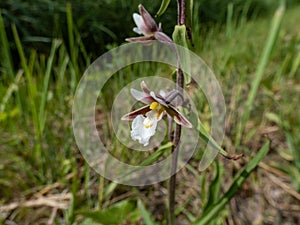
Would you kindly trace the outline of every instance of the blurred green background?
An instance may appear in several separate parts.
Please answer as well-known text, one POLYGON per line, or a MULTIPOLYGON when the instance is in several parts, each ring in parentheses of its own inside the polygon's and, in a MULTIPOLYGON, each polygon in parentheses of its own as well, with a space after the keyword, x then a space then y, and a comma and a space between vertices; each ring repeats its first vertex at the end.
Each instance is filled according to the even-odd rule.
MULTIPOLYGON (((141 3, 151 12, 157 12, 161 2, 157 0, 151 1, 142 0, 138 1, 113 0, 89 1, 72 0, 74 1, 69 1, 72 5, 72 13, 76 27, 89 54, 95 57, 109 49, 111 45, 123 43, 125 38, 135 35, 132 30, 133 24, 131 13, 137 12, 137 6, 141 3)), ((67 43, 68 39, 67 29, 66 6, 67 1, 35 0, 2 0, 0 5, 5 26, 7 29, 12 23, 16 25, 25 48, 35 48, 41 53, 46 53, 50 51, 52 38, 63 38, 67 43)), ((276 9, 279 1, 269 0, 212 0, 199 0, 194 2, 194 10, 198 15, 200 26, 209 27, 202 30, 204 31, 215 24, 223 24, 226 22, 227 9, 228 2, 234 4, 234 17, 238 19, 243 15, 248 19, 269 15, 276 9), (243 11, 246 5, 248 8, 246 14, 243 11)), ((168 12, 158 19, 162 22, 164 31, 168 34, 171 34, 176 23, 177 13, 177 5, 176 1, 171 1, 168 12)), ((288 0, 287 5, 291 7, 300 0, 288 0)), ((8 28, 8 37, 12 40, 12 35, 8 28)))

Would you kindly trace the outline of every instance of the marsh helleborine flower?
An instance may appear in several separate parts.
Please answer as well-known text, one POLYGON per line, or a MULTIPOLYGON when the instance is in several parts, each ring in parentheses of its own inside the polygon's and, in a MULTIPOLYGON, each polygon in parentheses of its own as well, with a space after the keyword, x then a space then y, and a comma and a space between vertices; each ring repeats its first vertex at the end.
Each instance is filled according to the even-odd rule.
POLYGON ((173 90, 167 93, 162 92, 161 90, 160 94, 156 94, 147 87, 144 81, 140 83, 141 85, 142 92, 138 91, 134 89, 131 89, 131 93, 135 99, 144 103, 148 105, 129 113, 125 115, 120 119, 125 120, 133 120, 132 124, 131 137, 133 140, 137 140, 141 144, 147 146, 151 137, 155 134, 157 123, 162 119, 165 114, 169 117, 174 119, 174 121, 178 124, 192 129, 192 124, 178 111, 174 105, 170 104, 169 99, 176 94, 176 90, 173 90))
POLYGON ((137 27, 134 27, 133 31, 144 36, 138 37, 128 38, 124 40, 131 42, 137 42, 145 44, 150 44, 153 40, 157 40, 164 43, 171 43, 173 42, 167 35, 162 32, 161 24, 160 22, 158 26, 152 17, 142 5, 140 3, 139 8, 139 10, 140 14, 134 13, 133 16, 134 21, 137 27))

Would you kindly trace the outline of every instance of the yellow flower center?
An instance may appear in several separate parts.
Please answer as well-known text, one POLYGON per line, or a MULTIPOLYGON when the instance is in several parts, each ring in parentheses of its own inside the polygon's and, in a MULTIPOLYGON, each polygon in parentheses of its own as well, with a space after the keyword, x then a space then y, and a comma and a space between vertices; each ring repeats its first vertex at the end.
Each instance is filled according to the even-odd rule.
POLYGON ((157 102, 152 102, 150 105, 150 109, 152 110, 156 109, 159 105, 159 103, 157 102))
POLYGON ((164 109, 162 105, 161 105, 157 102, 152 102, 149 107, 151 110, 156 110, 157 112, 157 117, 156 115, 157 119, 160 117, 161 113, 163 113, 164 109))

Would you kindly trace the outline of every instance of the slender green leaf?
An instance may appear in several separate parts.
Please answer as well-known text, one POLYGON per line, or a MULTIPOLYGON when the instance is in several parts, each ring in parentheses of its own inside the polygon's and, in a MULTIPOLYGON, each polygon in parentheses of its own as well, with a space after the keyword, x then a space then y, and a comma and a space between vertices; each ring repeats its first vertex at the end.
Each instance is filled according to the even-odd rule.
MULTIPOLYGON (((0 38, 1 48, 1 52, 3 55, 2 59, 1 64, 2 65, 6 68, 8 76, 10 77, 11 81, 14 79, 15 72, 14 71, 12 58, 8 40, 4 24, 2 16, 1 8, 0 10, 0 38)), ((21 98, 19 91, 16 91, 17 100, 19 108, 22 113, 23 109, 21 98)))
POLYGON ((169 5, 170 1, 171 0, 162 0, 162 2, 158 11, 156 14, 156 17, 160 16, 165 12, 169 5))
POLYGON ((235 146, 238 146, 240 143, 242 135, 243 134, 245 125, 248 120, 250 116, 250 113, 253 107, 254 100, 258 90, 261 81, 266 67, 279 34, 279 32, 285 10, 285 2, 286 1, 282 0, 280 5, 278 9, 276 11, 272 20, 272 24, 270 29, 268 38, 257 68, 255 75, 255 77, 251 85, 250 93, 249 94, 246 103, 245 110, 242 117, 240 122, 239 122, 237 130, 237 134, 235 142, 235 146))
POLYGON ((296 76, 296 73, 300 66, 300 53, 298 53, 298 54, 295 58, 292 65, 289 75, 288 75, 291 79, 294 78, 295 74, 296 76))
POLYGON ((300 171, 300 154, 299 150, 296 146, 295 140, 294 139, 290 133, 289 132, 285 132, 287 143, 290 150, 293 156, 295 166, 296 166, 299 171, 300 171))
POLYGON ((74 33, 75 31, 75 36, 78 42, 79 48, 80 46, 80 50, 85 60, 86 64, 85 66, 89 66, 90 64, 90 60, 91 60, 87 52, 81 37, 80 34, 80 33, 76 27, 75 26, 74 33))
POLYGON ((19 85, 20 82, 23 75, 23 71, 21 70, 19 70, 14 81, 8 88, 1 102, 0 107, 0 113, 3 113, 5 110, 6 105, 9 100, 14 92, 18 91, 19 85))
POLYGON ((198 122, 198 128, 200 138, 211 146, 215 149, 221 154, 226 157, 230 156, 229 155, 223 148, 219 146, 219 145, 208 133, 205 129, 204 126, 200 120, 198 122))
POLYGON ((147 210, 141 200, 138 200, 138 208, 143 219, 146 225, 154 225, 156 224, 151 217, 151 215, 147 210))
POLYGON ((227 10, 226 27, 226 36, 229 38, 231 38, 233 34, 234 26, 234 19, 233 17, 234 5, 231 1, 227 6, 227 10))
POLYGON ((192 223, 192 225, 201 225, 208 224, 214 218, 218 215, 219 212, 223 210, 223 209, 233 196, 234 196, 251 173, 257 166, 261 160, 265 157, 269 150, 269 141, 267 141, 255 156, 247 165, 235 178, 232 184, 228 190, 221 199, 218 200, 218 202, 210 206, 202 215, 202 216, 192 223))
POLYGON ((154 162, 164 153, 166 149, 170 149, 173 144, 171 143, 173 142, 169 142, 163 145, 151 155, 140 164, 141 166, 145 166, 149 165, 154 162))
POLYGON ((66 6, 66 11, 68 30, 68 36, 69 40, 70 56, 72 65, 74 69, 76 79, 79 74, 78 61, 78 49, 75 45, 75 39, 74 41, 75 31, 73 20, 72 10, 72 6, 70 2, 68 2, 66 6))
POLYGON ((92 219, 96 222, 98 223, 102 223, 104 225, 124 224, 125 221, 129 221, 136 217, 136 213, 137 211, 134 201, 125 200, 120 202, 119 202, 106 209, 101 211, 99 211, 81 210, 76 213, 92 219))
POLYGON ((28 65, 27 66, 27 61, 24 53, 20 39, 15 25, 13 23, 12 27, 12 31, 15 41, 18 52, 20 57, 21 63, 22 66, 24 71, 27 83, 28 88, 28 92, 31 112, 32 112, 33 121, 35 128, 36 135, 39 140, 41 136, 40 131, 38 116, 36 104, 34 100, 35 98, 35 90, 33 78, 28 65))
POLYGON ((1 46, 2 44, 1 49, 3 56, 1 64, 6 66, 5 67, 7 68, 7 72, 10 78, 13 79, 14 75, 14 72, 12 59, 10 50, 9 45, 8 39, 6 33, 2 16, 2 13, 0 9, 0 32, 1 46))
POLYGON ((43 87, 41 99, 39 111, 39 120, 40 128, 41 132, 43 132, 45 124, 46 118, 45 110, 47 97, 48 93, 48 89, 50 77, 51 72, 54 58, 56 50, 60 45, 62 42, 59 40, 54 40, 51 48, 50 55, 47 62, 47 66, 44 78, 44 82, 43 87))
POLYGON ((212 182, 209 187, 209 195, 207 203, 206 202, 205 206, 203 210, 203 213, 207 212, 206 211, 211 205, 216 203, 219 197, 221 183, 222 177, 223 171, 224 173, 224 169, 223 166, 219 163, 217 162, 215 163, 216 167, 216 171, 215 176, 212 182))

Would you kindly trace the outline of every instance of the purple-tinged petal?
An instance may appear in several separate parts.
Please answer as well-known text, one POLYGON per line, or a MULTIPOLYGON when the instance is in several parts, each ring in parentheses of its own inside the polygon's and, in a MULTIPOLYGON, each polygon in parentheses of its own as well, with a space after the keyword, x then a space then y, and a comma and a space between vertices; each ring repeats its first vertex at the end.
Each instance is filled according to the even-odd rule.
POLYGON ((172 96, 176 95, 176 94, 178 91, 174 89, 166 93, 164 97, 166 100, 166 101, 171 102, 173 102, 171 101, 175 98, 172 96))
POLYGON ((142 98, 140 101, 146 104, 150 104, 155 101, 151 96, 147 96, 147 97, 142 98))
POLYGON ((142 81, 141 84, 141 88, 143 91, 145 93, 149 95, 150 95, 150 90, 144 81, 142 81))
POLYGON ((146 94, 146 93, 139 91, 135 89, 130 89, 130 91, 132 95, 135 99, 139 101, 143 98, 149 95, 146 94))
POLYGON ((162 96, 158 95, 157 95, 152 91, 151 90, 150 95, 155 101, 156 101, 162 105, 166 107, 168 107, 168 105, 165 101, 162 96))
POLYGON ((122 120, 132 120, 139 115, 144 115, 151 110, 149 107, 149 105, 145 106, 136 110, 125 115, 120 119, 122 120))
POLYGON ((168 104, 171 103, 175 106, 179 106, 183 104, 184 100, 182 95, 179 91, 174 89, 175 90, 172 90, 166 94, 164 98, 165 100, 168 104))
POLYGON ((143 20, 144 23, 148 33, 150 34, 158 30, 157 24, 156 23, 152 17, 144 7, 140 4, 139 7, 140 15, 142 16, 143 20))
POLYGON ((156 39, 152 36, 142 36, 140 37, 126 38, 125 41, 131 42, 135 42, 143 44, 148 45, 152 44, 152 41, 156 39))
POLYGON ((154 32, 154 35, 155 39, 163 43, 169 44, 173 44, 173 42, 171 38, 164 33, 159 31, 155 31, 157 32, 154 32))
POLYGON ((191 123, 174 107, 170 105, 169 104, 169 108, 165 108, 166 112, 172 117, 177 124, 184 126, 188 128, 192 128, 193 127, 191 123))
POLYGON ((132 89, 130 90, 133 97, 137 100, 142 102, 146 104, 149 104, 153 102, 155 100, 152 97, 147 94, 143 92, 138 91, 134 89, 132 89))

